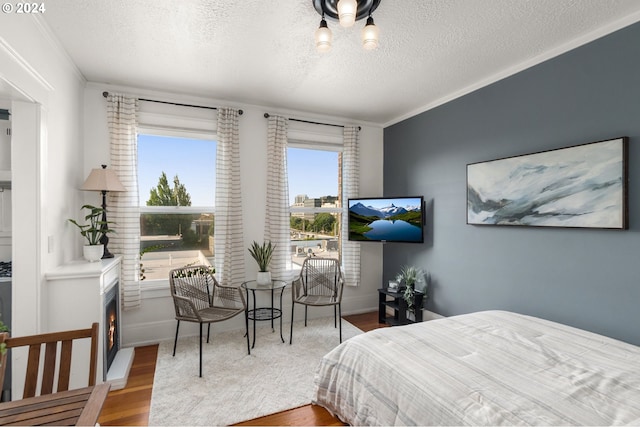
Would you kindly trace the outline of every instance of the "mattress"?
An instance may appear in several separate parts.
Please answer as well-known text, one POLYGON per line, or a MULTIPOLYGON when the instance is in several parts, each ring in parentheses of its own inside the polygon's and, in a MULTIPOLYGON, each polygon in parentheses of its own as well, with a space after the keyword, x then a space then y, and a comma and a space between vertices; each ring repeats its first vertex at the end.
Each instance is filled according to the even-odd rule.
POLYGON ((382 328, 351 338, 327 354, 318 366, 315 377, 315 404, 323 406, 343 421, 353 425, 640 425, 640 347, 571 327, 537 318, 504 311, 485 311, 392 328, 382 328))

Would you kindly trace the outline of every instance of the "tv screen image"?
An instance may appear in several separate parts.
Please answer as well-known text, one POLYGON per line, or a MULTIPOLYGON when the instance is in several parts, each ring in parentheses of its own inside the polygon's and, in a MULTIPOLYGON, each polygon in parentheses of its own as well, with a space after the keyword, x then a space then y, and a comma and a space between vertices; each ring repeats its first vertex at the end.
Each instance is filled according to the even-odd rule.
POLYGON ((391 197, 369 198, 355 198, 348 201, 349 216, 348 220, 349 230, 349 240, 356 241, 397 242, 423 243, 423 196, 413 197, 391 197))

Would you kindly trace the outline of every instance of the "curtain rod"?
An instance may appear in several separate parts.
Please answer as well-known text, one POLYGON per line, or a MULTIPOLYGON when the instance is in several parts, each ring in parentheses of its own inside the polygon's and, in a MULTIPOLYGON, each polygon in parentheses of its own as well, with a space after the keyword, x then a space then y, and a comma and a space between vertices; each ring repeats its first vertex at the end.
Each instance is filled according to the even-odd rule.
MULTIPOLYGON (((324 123, 306 120, 292 118, 288 118, 288 120, 290 120, 305 123, 330 126, 339 127, 345 128, 344 127, 346 126, 342 125, 328 123, 324 123)), ((263 113, 265 118, 269 118, 271 114, 267 113, 263 113)), ((361 130, 361 126, 358 126, 358 130, 361 130)))
MULTIPOLYGON (((217 107, 202 106, 189 104, 177 103, 165 101, 148 99, 142 98, 137 98, 141 101, 143 101, 159 103, 171 105, 180 106, 199 108, 206 109, 217 110, 217 107)), ((106 91, 102 92, 103 97, 108 98, 106 97, 110 94, 106 91)), ((243 114, 243 110, 240 109, 238 112, 239 116, 243 114)))

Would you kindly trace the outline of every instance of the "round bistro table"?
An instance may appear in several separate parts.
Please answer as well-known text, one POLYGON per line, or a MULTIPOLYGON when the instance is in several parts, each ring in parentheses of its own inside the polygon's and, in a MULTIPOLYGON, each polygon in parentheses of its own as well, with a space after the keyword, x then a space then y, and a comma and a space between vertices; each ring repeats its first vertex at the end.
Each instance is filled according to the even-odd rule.
POLYGON ((256 330, 256 321, 271 321, 272 332, 275 332, 274 325, 274 320, 280 318, 280 334, 283 344, 284 340, 282 333, 282 299, 284 290, 287 285, 286 281, 276 280, 272 280, 270 284, 265 285, 259 284, 254 280, 242 283, 241 286, 246 291, 247 307, 245 314, 245 318, 248 332, 248 324, 249 320, 253 320, 253 338, 251 348, 255 348, 256 330), (271 295, 271 303, 270 307, 256 307, 256 291, 270 291, 271 295), (274 302, 277 290, 279 293, 279 307, 274 307, 274 302), (251 299, 253 303, 251 308, 249 308, 251 299), (251 290, 252 299, 248 298, 251 290))

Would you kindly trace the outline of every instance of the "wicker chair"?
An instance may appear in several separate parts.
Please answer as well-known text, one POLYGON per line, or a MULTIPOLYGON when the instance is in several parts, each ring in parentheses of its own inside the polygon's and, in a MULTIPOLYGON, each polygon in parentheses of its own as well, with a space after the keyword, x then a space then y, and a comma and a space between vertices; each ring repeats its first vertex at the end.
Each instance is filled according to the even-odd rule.
POLYGON ((338 327, 338 322, 340 330, 339 332, 340 342, 342 342, 341 311, 341 302, 344 282, 342 276, 338 260, 329 258, 313 257, 308 257, 304 261, 298 278, 293 281, 292 286, 292 309, 290 339, 290 344, 292 343, 293 329, 294 309, 296 304, 304 305, 305 309, 305 328, 307 325, 307 310, 309 306, 334 306, 334 327, 338 327))
MULTIPOLYGON (((173 352, 175 357, 180 321, 185 321, 199 323, 200 334, 199 375, 202 378, 202 330, 203 324, 207 323, 207 344, 209 340, 211 323, 224 321, 245 312, 246 306, 245 299, 239 288, 220 285, 210 271, 209 267, 199 265, 175 269, 169 272, 171 294, 174 302, 177 324, 173 352)), ((249 339, 247 333, 247 345, 249 345, 249 339)))

